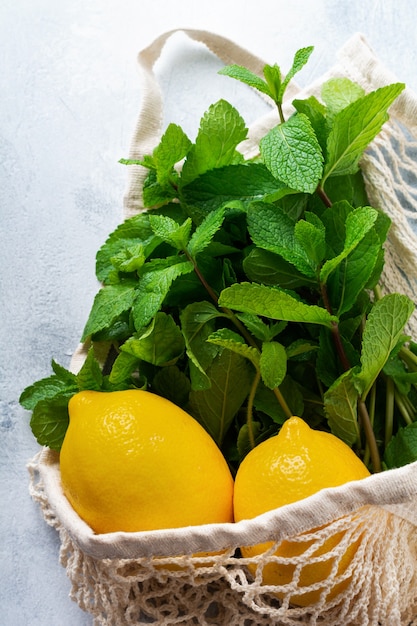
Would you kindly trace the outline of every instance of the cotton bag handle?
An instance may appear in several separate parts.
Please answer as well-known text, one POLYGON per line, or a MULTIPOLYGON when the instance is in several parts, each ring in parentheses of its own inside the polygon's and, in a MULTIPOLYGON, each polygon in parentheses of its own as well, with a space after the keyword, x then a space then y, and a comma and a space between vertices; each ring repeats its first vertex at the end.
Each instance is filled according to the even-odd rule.
MULTIPOLYGON (((142 101, 130 148, 129 159, 141 159, 146 154, 151 154, 158 143, 161 136, 163 113, 163 98, 160 87, 154 73, 154 67, 162 52, 166 43, 170 37, 178 32, 182 32, 195 41, 202 43, 226 64, 235 63, 246 67, 256 74, 261 74, 265 62, 255 55, 225 37, 204 30, 186 29, 174 29, 161 35, 138 54, 138 63, 142 86, 142 101)), ((146 169, 140 166, 129 166, 129 176, 128 189, 124 199, 124 213, 126 218, 143 209, 142 196, 142 186, 147 173, 146 169)))

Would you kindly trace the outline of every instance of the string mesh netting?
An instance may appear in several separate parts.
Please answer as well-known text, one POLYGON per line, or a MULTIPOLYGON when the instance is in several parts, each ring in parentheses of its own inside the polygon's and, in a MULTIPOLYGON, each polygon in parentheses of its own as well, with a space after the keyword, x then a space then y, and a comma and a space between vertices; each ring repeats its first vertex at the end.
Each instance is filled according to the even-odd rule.
POLYGON ((150 556, 131 558, 96 558, 82 548, 58 517, 39 472, 43 462, 41 453, 30 464, 32 497, 40 504, 46 521, 59 532, 61 542, 60 559, 71 582, 71 596, 81 608, 92 614, 96 626, 129 626, 135 624, 246 625, 271 625, 294 626, 300 624, 335 626, 389 626, 410 624, 417 613, 417 536, 415 523, 374 504, 362 506, 317 528, 286 538, 286 551, 277 555, 277 548, 283 544, 277 539, 280 524, 270 525, 266 550, 260 554, 244 558, 236 545, 220 550, 214 533, 212 539, 212 549, 201 555, 184 554, 180 556, 150 556), (263 584, 271 568, 285 568, 285 578, 279 586, 263 584), (296 595, 315 594, 307 606, 295 606, 292 601, 296 595), (325 578, 311 576, 311 568, 318 567, 325 578))
MULTIPOLYGON (((417 142, 406 128, 392 117, 362 158, 361 166, 364 176, 367 193, 371 205, 383 209, 392 221, 385 249, 385 265, 381 283, 385 293, 403 293, 416 302, 417 284, 417 142)), ((407 330, 413 337, 417 337, 417 315, 414 311, 407 330)))

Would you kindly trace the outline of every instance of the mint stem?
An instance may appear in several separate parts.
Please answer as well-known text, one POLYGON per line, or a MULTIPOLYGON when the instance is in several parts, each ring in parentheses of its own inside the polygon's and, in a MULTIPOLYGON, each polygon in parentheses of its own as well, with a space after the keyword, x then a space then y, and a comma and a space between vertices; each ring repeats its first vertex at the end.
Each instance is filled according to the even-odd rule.
POLYGON ((286 401, 279 388, 280 387, 276 387, 272 390, 279 403, 285 414, 287 418, 289 418, 293 416, 293 414, 286 401))
POLYGON ((251 449, 255 448, 256 444, 253 429, 253 408, 254 400, 257 388, 260 381, 260 372, 261 371, 257 370, 252 384, 248 398, 247 409, 246 421, 248 430, 248 436, 251 449))
POLYGON ((399 352, 399 356, 401 357, 408 367, 414 371, 417 371, 417 357, 410 349, 403 346, 400 350, 399 352))
POLYGON ((324 190, 322 186, 318 186, 316 190, 316 192, 326 207, 330 208, 332 206, 332 202, 324 190))
POLYGON ((277 102, 277 106, 280 119, 280 122, 283 123, 285 122, 285 118, 283 113, 282 104, 281 102, 277 102))
POLYGON ((410 416, 410 411, 409 409, 413 410, 412 406, 407 406, 407 401, 408 399, 401 394, 397 392, 395 395, 395 402, 403 418, 407 425, 413 424, 413 420, 412 413, 410 416))
MULTIPOLYGON (((365 402, 361 399, 358 400, 358 416, 365 434, 366 440, 368 445, 374 472, 378 472, 382 470, 381 460, 373 428, 365 402)), ((347 371, 351 369, 350 363, 343 346, 338 323, 333 322, 331 328, 332 336, 343 370, 347 371)), ((324 304, 329 313, 332 314, 332 308, 328 296, 326 285, 322 282, 321 287, 321 291, 324 304)))
POLYGON ((393 431, 394 416, 395 396, 395 392, 394 383, 391 378, 387 377, 386 384, 386 395, 385 418, 385 447, 387 446, 392 437, 393 431))
POLYGON ((360 399, 358 402, 358 415, 365 433, 366 440, 369 447, 370 455, 374 473, 381 472, 382 468, 378 447, 376 441, 375 435, 368 412, 366 405, 364 401, 360 399))

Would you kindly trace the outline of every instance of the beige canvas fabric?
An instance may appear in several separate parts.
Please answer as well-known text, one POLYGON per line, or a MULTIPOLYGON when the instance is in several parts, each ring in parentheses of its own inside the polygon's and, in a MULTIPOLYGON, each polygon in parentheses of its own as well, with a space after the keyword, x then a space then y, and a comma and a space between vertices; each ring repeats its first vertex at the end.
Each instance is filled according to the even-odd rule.
MULTIPOLYGON (((43 449, 30 463, 32 497, 39 502, 47 522, 59 530, 61 541, 61 560, 72 583, 71 595, 82 608, 92 614, 95 624, 114 626, 144 623, 214 625, 290 625, 301 624, 335 626, 417 626, 417 463, 335 488, 325 490, 305 500, 235 524, 223 524, 139 533, 116 533, 97 535, 77 516, 61 491, 58 455, 43 449), (281 562, 293 567, 293 578, 280 589, 280 601, 271 589, 261 584, 263 567, 277 560, 274 554, 277 545, 284 539, 293 543, 304 543, 306 549, 297 557, 280 557, 281 562), (330 560, 328 577, 311 588, 321 591, 319 602, 306 607, 290 606, 289 600, 299 587, 304 569, 313 561, 330 560), (238 548, 271 541, 269 552, 250 559, 239 558, 238 548), (333 601, 326 600, 327 592, 341 582, 340 593, 333 601), (343 557, 350 545, 356 545, 353 555, 345 562, 343 557), (246 566, 251 562, 257 564, 256 576, 252 576, 246 566), (210 556, 192 556, 200 552, 217 552, 210 556), (326 549, 320 555, 320 548, 326 542, 326 549)), ((417 147, 416 96, 406 89, 391 109, 391 120, 363 158, 362 165, 371 202, 389 214, 394 221, 387 247, 387 259, 383 286, 386 291, 402 291, 415 300, 417 273, 417 206, 416 165, 417 147)), ((330 72, 302 92, 292 84, 286 109, 291 110, 290 98, 319 93, 320 85, 331 76, 346 76, 361 84, 366 91, 397 81, 381 64, 363 37, 356 34, 340 51, 337 62, 330 72)), ((171 33, 163 35, 138 56, 144 79, 143 102, 131 148, 130 158, 138 158, 152 151, 161 133, 163 98, 153 72, 153 67, 171 33)), ((203 42, 226 63, 236 62, 259 72, 264 63, 229 41, 204 31, 186 31, 190 37, 203 42)), ((132 168, 125 200, 125 217, 141 210, 142 168, 132 168)), ((256 152, 259 138, 278 121, 272 111, 251 127, 249 139, 240 147, 247 156, 256 152)), ((74 355, 71 368, 76 372, 85 358, 86 346, 80 346, 74 355)), ((416 336, 416 320, 414 316, 409 329, 416 336)))

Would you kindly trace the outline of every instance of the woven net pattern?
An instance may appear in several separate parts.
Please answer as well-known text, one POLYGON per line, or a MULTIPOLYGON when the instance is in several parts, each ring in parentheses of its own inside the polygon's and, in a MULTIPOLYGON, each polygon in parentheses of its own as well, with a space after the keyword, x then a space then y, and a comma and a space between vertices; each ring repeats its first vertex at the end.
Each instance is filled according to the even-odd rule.
POLYGON ((94 626, 128 626, 140 624, 222 626, 247 626, 264 625, 295 626, 301 624, 335 626, 395 626, 417 624, 417 528, 409 521, 375 505, 364 506, 317 529, 289 538, 285 553, 277 554, 280 542, 274 541, 274 528, 270 533, 270 542, 260 555, 243 557, 235 548, 202 555, 185 555, 176 557, 110 558, 97 559, 85 553, 56 516, 37 472, 37 458, 29 466, 31 477, 31 496, 40 504, 45 520, 59 532, 61 542, 60 559, 71 582, 70 596, 84 610, 92 615, 94 626), (277 567, 287 570, 288 575, 279 586, 263 584, 263 578, 270 568, 277 567), (291 604, 295 594, 314 592, 314 600, 305 607, 291 604), (308 576, 308 567, 322 566, 326 578, 313 580, 308 576))
MULTIPOLYGON (((385 265, 381 283, 385 293, 403 293, 417 303, 417 173, 416 169, 417 155, 417 140, 395 118, 391 118, 365 154, 361 162, 367 192, 371 205, 382 209, 392 220, 385 250, 385 265)), ((409 323, 408 330, 412 336, 416 336, 417 326, 417 315, 415 311, 409 323)))

